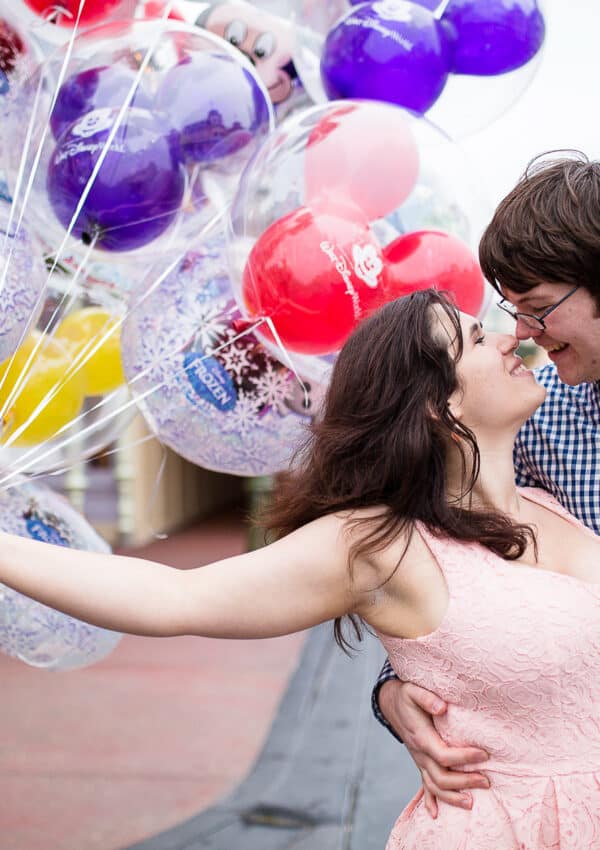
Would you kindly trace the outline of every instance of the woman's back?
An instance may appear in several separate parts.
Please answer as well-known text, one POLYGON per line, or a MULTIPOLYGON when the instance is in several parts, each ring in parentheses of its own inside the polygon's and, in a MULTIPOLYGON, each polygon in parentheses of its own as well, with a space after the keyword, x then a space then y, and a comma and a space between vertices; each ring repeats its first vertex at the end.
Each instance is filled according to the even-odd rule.
MULTIPOLYGON (((389 850, 435 848, 481 850, 511 850, 537 848, 572 848, 578 850, 600 847, 600 569, 597 584, 559 573, 506 561, 476 543, 467 544, 438 538, 422 527, 418 528, 444 576, 448 595, 447 611, 433 633, 410 640, 379 634, 398 676, 435 692, 449 703, 448 712, 434 721, 446 743, 481 747, 491 755, 489 761, 469 769, 485 771, 491 782, 491 790, 474 790, 472 811, 441 805, 438 820, 431 820, 419 795, 400 818, 390 838, 389 850)), ((520 494, 565 516, 565 512, 544 491, 524 490, 520 494)))

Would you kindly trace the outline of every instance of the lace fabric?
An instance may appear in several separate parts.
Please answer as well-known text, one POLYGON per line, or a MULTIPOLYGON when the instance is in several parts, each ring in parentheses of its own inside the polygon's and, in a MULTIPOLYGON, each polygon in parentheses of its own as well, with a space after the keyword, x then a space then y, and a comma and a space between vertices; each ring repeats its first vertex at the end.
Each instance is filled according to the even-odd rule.
MULTIPOLYGON (((419 530, 446 578, 450 601, 442 623, 433 633, 413 640, 379 635, 399 679, 413 682, 438 694, 449 703, 448 712, 434 721, 442 738, 449 744, 480 746, 490 754, 490 760, 464 769, 483 771, 491 781, 491 790, 472 790, 473 806, 470 812, 441 803, 437 820, 431 820, 419 792, 394 825, 386 850, 596 850, 600 847, 600 586, 570 576, 508 562, 476 543, 467 544, 437 537, 420 525, 419 530)), ((545 506, 585 529, 545 491, 522 487, 521 495, 545 506)))

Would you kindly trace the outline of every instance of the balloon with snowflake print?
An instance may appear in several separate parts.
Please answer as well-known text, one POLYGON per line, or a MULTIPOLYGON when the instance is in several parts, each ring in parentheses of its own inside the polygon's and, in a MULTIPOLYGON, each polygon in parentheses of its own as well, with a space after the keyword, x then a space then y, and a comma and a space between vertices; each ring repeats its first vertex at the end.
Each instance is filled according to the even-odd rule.
POLYGON ((322 386, 312 381, 300 382, 296 375, 271 355, 251 330, 253 323, 242 317, 233 294, 224 259, 223 237, 219 236, 197 253, 191 254, 146 297, 148 281, 132 293, 129 312, 122 329, 122 361, 130 388, 144 417, 158 438, 177 453, 194 463, 213 470, 239 475, 267 475, 285 468, 300 441, 322 394, 322 386))
MULTIPOLYGON (((0 584, 0 650, 33 666, 54 670, 66 670, 87 666, 102 660, 115 648, 121 637, 119 633, 95 627, 46 606, 0 584)), ((0 531, 9 533, 66 547, 107 553, 111 549, 96 533, 83 517, 59 494, 39 484, 20 479, 0 491, 0 531)))
POLYGON ((35 323, 41 306, 40 297, 46 281, 46 272, 41 253, 32 242, 25 229, 9 221, 10 207, 6 204, 0 204, 0 363, 13 354, 23 339, 29 326, 35 323))

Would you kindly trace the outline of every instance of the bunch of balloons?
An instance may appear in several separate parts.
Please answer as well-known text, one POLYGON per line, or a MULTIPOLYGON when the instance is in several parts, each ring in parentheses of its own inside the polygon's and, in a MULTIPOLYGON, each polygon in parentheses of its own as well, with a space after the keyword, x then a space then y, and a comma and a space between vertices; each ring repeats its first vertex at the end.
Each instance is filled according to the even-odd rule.
POLYGON ((343 101, 310 110, 280 126, 250 163, 231 209, 230 252, 233 278, 237 280, 240 301, 251 318, 268 317, 270 323, 258 332, 272 345, 302 355, 330 355, 336 353, 358 323, 381 304, 418 288, 434 285, 454 291, 460 307, 478 313, 484 300, 484 282, 475 257, 459 235, 429 228, 427 203, 420 208, 420 222, 413 195, 422 195, 423 179, 431 181, 432 162, 444 168, 450 143, 426 123, 395 107, 370 101, 343 101), (405 203, 409 209, 402 227, 405 203))
POLYGON ((116 21, 84 32, 67 52, 57 52, 44 62, 24 93, 37 120, 29 128, 16 115, 11 129, 24 143, 16 148, 8 166, 16 187, 21 172, 31 173, 34 204, 28 221, 44 240, 64 253, 67 244, 87 256, 92 251, 129 257, 136 251, 157 255, 178 250, 222 214, 240 170, 272 126, 272 105, 261 81, 241 54, 213 35, 178 22, 116 21))

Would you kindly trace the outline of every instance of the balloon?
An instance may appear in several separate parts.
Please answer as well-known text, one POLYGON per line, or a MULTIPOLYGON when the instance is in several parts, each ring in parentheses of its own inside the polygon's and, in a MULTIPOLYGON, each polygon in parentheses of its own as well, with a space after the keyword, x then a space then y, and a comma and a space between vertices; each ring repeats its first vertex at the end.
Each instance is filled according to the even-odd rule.
POLYGON ((472 315, 478 315, 484 300, 485 282, 477 260, 467 246, 459 239, 447 233, 436 231, 419 231, 401 236, 385 247, 383 254, 389 266, 385 291, 387 299, 397 298, 417 290, 432 287, 452 293, 460 310, 472 315))
POLYGON ((125 382, 120 355, 120 334, 117 321, 108 310, 98 307, 87 307, 76 310, 65 317, 58 326, 53 337, 70 349, 74 358, 80 354, 82 361, 82 369, 86 395, 100 395, 115 390, 125 382))
POLYGON ((251 73, 240 65, 231 62, 230 57, 206 51, 193 58, 187 57, 167 72, 156 95, 155 107, 166 115, 171 126, 178 130, 181 153, 185 162, 214 163, 227 159, 250 144, 256 135, 269 121, 269 114, 262 90, 251 73))
POLYGON ((122 4, 123 0, 84 0, 83 4, 81 0, 25 0, 28 6, 41 16, 48 17, 52 12, 56 15, 51 19, 56 23, 65 26, 74 26, 81 5, 80 24, 88 24, 100 21, 111 14, 122 4))
POLYGON ((118 127, 80 212, 76 214, 82 194, 105 148, 116 121, 118 110, 101 107, 84 116, 61 136, 49 163, 47 189, 52 208, 63 227, 68 228, 75 215, 73 234, 86 245, 92 244, 109 251, 126 251, 146 245, 166 230, 176 217, 183 198, 185 180, 179 156, 177 140, 164 122, 148 110, 129 108, 123 121, 118 127))
POLYGON ((374 2, 349 4, 348 0, 329 0, 326 4, 311 0, 295 0, 296 42, 294 62, 303 86, 315 102, 322 103, 329 97, 367 97, 396 103, 426 116, 451 137, 456 139, 477 131, 494 121, 520 97, 533 79, 541 60, 541 42, 543 38, 543 0, 418 0, 378 0, 374 2))
POLYGON ((35 322, 41 306, 40 296, 46 282, 46 270, 40 253, 23 227, 16 231, 16 222, 9 225, 9 207, 3 203, 0 208, 0 363, 14 352, 24 337, 28 328, 35 322))
MULTIPOLYGON (((245 268, 242 283, 242 296, 250 316, 270 316, 283 344, 294 351, 315 354, 337 352, 359 321, 382 303, 382 289, 385 285, 386 277, 380 246, 365 221, 342 218, 324 208, 301 207, 277 221, 264 232, 253 246, 245 268)), ((263 334, 273 340, 270 330, 261 329, 263 334)))
POLYGON ((306 198, 309 204, 323 198, 329 203, 346 198, 358 207, 369 221, 378 218, 394 210, 409 196, 416 182, 419 166, 419 156, 407 116, 400 110, 377 103, 362 102, 333 104, 318 122, 310 134, 306 147, 305 164, 306 198))
POLYGON ((212 2, 196 17, 196 24, 203 27, 227 41, 246 56, 256 68, 258 74, 266 86, 273 104, 279 104, 292 97, 297 76, 292 57, 294 38, 293 24, 282 14, 274 14, 269 10, 243 0, 234 0, 234 2, 212 2))
MULTIPOLYGON (((54 610, 5 586, 0 584, 0 650, 30 665, 51 670, 66 670, 88 666, 101 660, 113 650, 121 638, 119 633, 96 627, 54 610)), ((76 512, 64 498, 48 488, 21 479, 15 484, 0 490, 0 531, 71 548, 105 553, 111 550, 81 515, 76 512)))
MULTIPOLYGON (((50 125, 56 140, 74 122, 96 109, 109 107, 120 108, 137 78, 136 72, 117 65, 90 68, 72 75, 60 87, 55 104, 50 117, 50 125)), ((130 102, 130 106, 147 109, 151 107, 152 97, 140 81, 130 102)))
POLYGON ((132 253, 142 253, 145 267, 163 256, 182 254, 193 241, 216 226, 235 192, 241 171, 274 124, 273 108, 264 85, 239 51, 211 33, 178 21, 114 20, 86 31, 48 56, 22 90, 20 107, 2 134, 7 138, 7 181, 13 189, 19 180, 32 182, 27 224, 46 245, 50 256, 60 251, 59 261, 75 270, 94 262, 110 263, 126 283, 140 272, 132 253), (223 129, 213 124, 204 128, 209 155, 201 149, 202 161, 189 159, 200 149, 181 138, 178 128, 196 133, 203 128, 192 125, 211 120, 220 108, 228 139, 223 145, 223 129), (57 79, 64 78, 56 103, 52 104, 57 79), (125 100, 139 76, 132 106, 125 100), (176 80, 186 88, 183 96, 174 88, 176 80), (23 121, 23 114, 35 116, 34 122, 23 121), (57 138, 47 132, 49 119, 57 138))
POLYGON ((536 0, 451 0, 442 19, 452 30, 451 70, 456 73, 487 76, 505 73, 517 69, 529 62, 538 52, 543 44, 545 33, 545 22, 536 0))
POLYGON ((3 10, 0 20, 0 99, 7 95, 12 85, 17 84, 25 77, 35 59, 35 52, 24 34, 15 22, 6 18, 3 10))
POLYGON ((198 251, 188 254, 179 266, 150 291, 146 280, 132 293, 129 312, 123 326, 122 343, 124 369, 141 412, 158 438, 177 453, 200 466, 236 475, 268 475, 286 468, 295 449, 301 441, 323 388, 311 381, 305 384, 306 393, 293 372, 273 358, 249 328, 253 325, 242 317, 233 295, 224 257, 224 237, 221 233, 198 251))
POLYGON ((407 0, 374 0, 352 8, 331 30, 326 39, 321 59, 321 75, 328 98, 360 98, 382 100, 402 106, 422 115, 430 108, 442 92, 450 70, 448 53, 441 24, 430 11, 407 0))
POLYGON ((65 379, 65 374, 70 366, 72 357, 68 347, 35 331, 30 334, 12 357, 0 366, 0 407, 4 410, 0 435, 0 442, 5 442, 36 413, 34 417, 14 441, 16 446, 30 446, 51 438, 64 426, 76 417, 81 409, 85 392, 85 386, 82 373, 78 371, 65 379), (39 404, 46 400, 46 405, 35 413, 39 404), (17 386, 22 374, 26 375, 21 385, 17 386), (32 361, 27 365, 32 354, 32 361))

